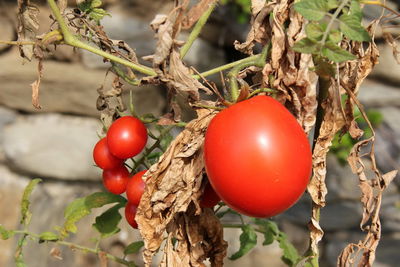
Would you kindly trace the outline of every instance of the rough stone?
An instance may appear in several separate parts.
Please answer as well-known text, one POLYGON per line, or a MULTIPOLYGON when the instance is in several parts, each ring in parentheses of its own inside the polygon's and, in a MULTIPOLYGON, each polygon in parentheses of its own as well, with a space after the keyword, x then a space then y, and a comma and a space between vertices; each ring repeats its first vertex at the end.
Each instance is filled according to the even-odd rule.
MULTIPOLYGON (((12 21, 1 12, 0 13, 0 26, 1 24, 0 31, 0 36, 2 41, 6 40, 10 41, 14 40, 16 34, 14 28, 12 21)), ((0 53, 9 48, 9 46, 8 45, 0 44, 0 53)))
MULTIPOLYGON (((30 85, 37 77, 37 66, 32 62, 27 62, 22 66, 17 50, 15 50, 0 57, 0 66, 13 66, 6 68, 0 68, 0 80, 2 81, 0 93, 0 104, 12 108, 30 112, 58 112, 98 117, 99 113, 96 109, 96 102, 98 95, 96 90, 103 82, 105 78, 105 71, 89 69, 78 63, 70 63, 51 61, 44 61, 44 76, 42 79, 40 92, 39 96, 42 110, 35 110, 31 103, 31 90, 30 85)), ((164 97, 160 88, 152 86, 139 87, 125 86, 124 100, 128 100, 129 90, 132 90, 135 108, 138 114, 151 113, 158 115, 161 113, 165 105, 164 97), (152 105, 146 105, 151 101, 152 105), (147 92, 144 95, 142 91, 147 92)), ((106 87, 112 79, 112 75, 108 75, 106 87)))
POLYGON ((367 80, 362 83, 359 95, 359 99, 367 108, 374 107, 400 106, 400 89, 397 87, 384 84, 381 82, 371 80, 367 80))
POLYGON ((4 162, 5 160, 5 154, 3 146, 3 129, 5 125, 12 122, 16 119, 17 113, 14 111, 10 109, 0 106, 0 163, 4 162))
MULTIPOLYGON (((360 204, 354 201, 336 200, 338 201, 333 201, 327 202, 327 204, 321 211, 321 226, 324 231, 335 231, 341 229, 351 229, 358 226, 361 219, 362 210, 360 204)), ((311 213, 311 202, 310 202, 304 200, 300 201, 291 208, 284 213, 277 217, 280 218, 285 219, 295 224, 300 225, 305 225, 309 222, 311 213)))
POLYGON ((4 148, 7 160, 11 164, 16 168, 26 173, 37 175, 41 177, 45 177, 75 180, 93 180, 98 181, 100 178, 100 170, 93 166, 92 151, 95 144, 98 140, 97 131, 100 127, 99 123, 96 119, 75 117, 56 114, 44 114, 19 117, 15 122, 5 127, 4 134, 4 148))

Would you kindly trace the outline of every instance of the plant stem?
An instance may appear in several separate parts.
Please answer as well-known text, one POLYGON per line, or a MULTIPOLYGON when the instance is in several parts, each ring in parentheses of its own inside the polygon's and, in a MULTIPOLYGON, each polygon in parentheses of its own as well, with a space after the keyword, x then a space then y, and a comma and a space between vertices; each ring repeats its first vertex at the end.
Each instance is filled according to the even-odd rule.
POLYGON ((156 72, 152 69, 146 66, 134 63, 124 59, 118 57, 113 55, 94 47, 87 44, 79 40, 74 36, 70 32, 63 18, 57 5, 54 0, 47 0, 50 7, 59 25, 61 31, 63 35, 63 39, 66 44, 79 48, 83 49, 103 57, 108 59, 114 62, 124 65, 144 74, 152 76, 157 76, 156 72))
POLYGON ((210 4, 209 8, 203 13, 195 25, 188 38, 186 42, 180 51, 180 58, 183 59, 189 50, 193 43, 197 38, 212 12, 216 6, 216 5, 218 1, 214 1, 214 2, 210 4))
POLYGON ((146 156, 147 155, 153 151, 155 149, 159 147, 162 137, 168 133, 175 125, 174 125, 164 128, 160 133, 160 134, 158 138, 153 145, 149 148, 145 148, 145 150, 142 157, 138 159, 135 163, 133 167, 133 170, 137 170, 135 169, 141 164, 145 164, 146 156))
POLYGON ((201 76, 205 77, 214 74, 218 73, 224 70, 229 69, 236 66, 246 62, 253 61, 259 57, 261 55, 254 55, 240 60, 223 65, 204 72, 199 75, 194 75, 193 77, 200 80, 201 76))
MULTIPOLYGON (((113 261, 132 267, 136 266, 134 263, 115 256, 100 250, 99 249, 91 248, 83 246, 73 243, 65 241, 60 240, 57 240, 53 241, 47 241, 49 242, 53 242, 60 245, 66 246, 72 249, 76 249, 80 250, 84 252, 88 252, 92 253, 97 254, 100 252, 104 252, 107 258, 113 261)), ((14 230, 16 231, 12 231, 17 234, 21 234, 25 236, 30 236, 30 237, 35 239, 40 240, 40 235, 33 233, 30 232, 26 230, 14 230)))
POLYGON ((328 37, 334 22, 344 7, 348 4, 349 0, 343 0, 339 7, 336 10, 332 16, 330 21, 329 22, 325 31, 323 37, 321 41, 321 44, 324 45, 328 37))
MULTIPOLYGON (((243 226, 243 224, 222 224, 223 228, 240 228, 240 230, 243 226)), ((254 228, 255 231, 260 233, 264 233, 266 232, 257 228, 254 228)))
POLYGON ((13 45, 35 45, 35 42, 27 41, 6 41, 0 40, 0 44, 13 45))

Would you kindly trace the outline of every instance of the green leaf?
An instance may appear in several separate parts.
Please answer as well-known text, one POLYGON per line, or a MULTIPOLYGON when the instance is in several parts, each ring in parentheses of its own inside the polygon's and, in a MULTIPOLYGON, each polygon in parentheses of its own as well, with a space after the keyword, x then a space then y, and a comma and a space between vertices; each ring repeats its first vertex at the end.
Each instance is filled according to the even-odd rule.
POLYGON ((60 237, 56 234, 52 232, 44 232, 40 234, 39 239, 39 243, 41 243, 47 241, 57 241, 59 238, 60 237))
POLYGON ((90 4, 90 7, 93 8, 97 8, 101 6, 102 5, 102 1, 100 0, 92 0, 90 4))
POLYGON ((328 10, 334 9, 338 7, 339 5, 339 4, 338 0, 328 0, 327 2, 327 6, 328 10))
POLYGON ((0 223, 0 236, 2 240, 6 240, 13 236, 14 235, 14 231, 8 230, 6 230, 0 223))
POLYGON ((332 30, 329 35, 329 37, 328 37, 331 42, 336 43, 340 43, 342 40, 342 35, 340 31, 336 30, 332 30))
POLYGON ((357 58, 356 56, 345 50, 341 48, 337 45, 331 42, 327 42, 322 48, 322 55, 328 58, 328 59, 337 63, 343 62, 349 60, 353 60, 357 58))
POLYGON ((97 192, 85 197, 79 198, 70 203, 66 209, 64 214, 65 220, 63 227, 59 229, 61 237, 63 238, 67 237, 69 233, 76 233, 77 229, 75 223, 92 212, 90 211, 94 208, 98 208, 108 204, 114 203, 118 203, 125 204, 127 199, 119 195, 115 195, 111 193, 105 192, 97 192))
POLYGON ((30 182, 25 189, 23 195, 21 205, 21 213, 22 217, 20 223, 24 225, 30 224, 29 223, 32 215, 31 212, 29 210, 30 201, 29 200, 31 194, 33 190, 38 183, 42 181, 42 180, 38 178, 30 181, 30 182))
POLYGON ((144 246, 144 242, 142 241, 137 241, 135 242, 134 242, 130 244, 126 247, 124 251, 124 255, 132 254, 137 253, 138 253, 143 246, 144 246))
POLYGON ((353 14, 346 15, 348 14, 344 14, 339 17, 340 23, 340 29, 346 37, 347 37, 351 40, 358 41, 365 41, 367 42, 371 40, 371 39, 368 33, 358 20, 356 16, 351 15, 353 14))
POLYGON ((325 59, 321 57, 316 57, 314 58, 315 66, 315 71, 318 75, 318 76, 330 78, 328 77, 335 77, 336 71, 336 70, 331 62, 329 62, 325 59))
POLYGON ((242 229, 242 233, 240 236, 240 246, 239 250, 230 257, 231 260, 235 260, 241 257, 251 250, 257 243, 257 236, 255 230, 249 225, 243 225, 242 229))
POLYGON ((299 41, 295 43, 293 47, 291 48, 295 51, 300 53, 311 54, 318 54, 320 50, 320 44, 317 42, 311 39, 306 37, 299 41))
POLYGON ((278 237, 277 240, 279 243, 280 248, 283 250, 283 254, 282 259, 284 262, 290 266, 295 266, 295 264, 299 261, 300 257, 298 253, 296 248, 288 241, 285 233, 281 232, 280 232, 278 237))
POLYGON ((95 224, 94 222, 93 226, 101 235, 103 239, 121 231, 118 227, 119 222, 121 221, 122 217, 119 212, 119 209, 123 207, 121 204, 118 204, 107 210, 95 219, 95 224))
POLYGON ((88 1, 84 1, 78 4, 78 7, 81 11, 86 12, 90 10, 91 8, 91 1, 87 0, 88 1))
POLYGON ((317 0, 303 0, 296 3, 295 3, 294 7, 297 12, 298 12, 305 18, 312 21, 318 21, 324 18, 325 14, 329 11, 329 7, 325 1, 317 0))
POLYGON ((326 29, 327 25, 324 23, 318 23, 312 22, 307 24, 305 30, 308 38, 309 38, 316 41, 320 41, 322 38, 326 29))
POLYGON ((276 237, 279 233, 279 229, 276 223, 272 221, 265 219, 255 219, 255 223, 260 226, 260 227, 263 232, 264 236, 264 239, 263 246, 272 244, 276 237))
POLYGON ((90 12, 89 14, 90 18, 91 18, 96 21, 98 22, 99 21, 102 19, 103 19, 103 17, 107 15, 109 16, 111 15, 104 10, 105 9, 99 8, 93 8, 90 12))

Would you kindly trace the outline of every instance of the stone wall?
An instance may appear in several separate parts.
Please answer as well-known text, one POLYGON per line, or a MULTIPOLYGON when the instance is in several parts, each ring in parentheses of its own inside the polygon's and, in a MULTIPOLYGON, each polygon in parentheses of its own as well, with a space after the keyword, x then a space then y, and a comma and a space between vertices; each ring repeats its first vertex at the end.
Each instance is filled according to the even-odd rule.
MULTIPOLYGON (((0 223, 11 230, 18 227, 20 202, 23 190, 31 178, 41 177, 44 182, 39 185, 32 198, 33 219, 29 230, 37 233, 52 229, 63 222, 63 209, 74 199, 102 189, 100 171, 93 165, 91 151, 98 138, 97 133, 101 127, 95 107, 97 95, 96 89, 103 83, 107 66, 101 59, 88 53, 61 46, 44 63, 45 72, 40 93, 42 109, 38 111, 32 107, 30 85, 36 78, 37 69, 34 63, 24 62, 19 58, 17 49, 0 45, 0 223)), ((377 130, 376 148, 378 163, 383 170, 399 169, 400 159, 400 67, 393 58, 389 47, 378 39, 381 55, 380 62, 370 79, 363 84, 359 97, 366 108, 378 109, 384 116, 384 122, 377 130)), ((322 266, 334 266, 339 252, 349 241, 358 241, 362 234, 359 229, 359 222, 361 217, 360 192, 357 186, 357 180, 348 167, 342 167, 334 156, 330 155, 328 159, 328 206, 322 210, 322 226, 326 233, 322 246, 322 266)), ((111 1, 105 1, 112 17, 106 17, 103 23, 111 38, 126 40, 137 52, 139 56, 151 54, 155 43, 148 24, 156 13, 169 8, 161 1, 111 1)), ((220 8, 186 58, 187 62, 202 71, 223 64, 230 55, 226 52, 231 50, 229 44, 235 39, 244 39, 247 26, 235 23, 228 9, 220 8), (222 18, 230 18, 229 25, 224 24, 222 18)), ((394 206, 400 202, 398 178, 390 187, 385 196, 382 208, 382 223, 383 237, 378 249, 376 267, 397 266, 400 259, 400 210, 394 206)), ((30 242, 23 251, 29 267, 60 266, 99 266, 97 257, 62 247, 62 262, 48 255, 54 244, 40 245, 30 242)), ((304 252, 307 248, 308 240, 307 224, 310 214, 310 198, 306 195, 295 206, 275 219, 300 251, 304 252)), ((247 266, 285 266, 280 260, 281 251, 277 244, 266 247, 262 246, 260 236, 259 245, 246 256, 236 261, 226 260, 226 267, 247 266)), ((150 86, 140 88, 126 87, 126 92, 132 90, 137 111, 141 114, 147 113, 162 114, 165 108, 164 89, 150 86)), ((100 247, 121 256, 123 246, 139 239, 138 232, 130 229, 124 221, 122 229, 117 236, 103 241, 100 247)), ((79 234, 71 237, 70 241, 89 246, 95 246, 90 237, 96 237, 96 232, 91 228, 95 214, 79 222, 79 234)), ((0 266, 15 266, 12 259, 17 241, 12 239, 7 241, 0 241, 0 266)), ((0 16, 0 39, 14 39, 13 17, 0 16)), ((225 239, 229 242, 229 255, 238 249, 240 231, 228 228, 225 239)), ((13 14, 15 6, 2 5, 0 9, 3 14, 13 14)), ((46 22, 50 11, 42 6, 41 20, 46 22)), ((141 264, 140 255, 135 255, 137 262, 141 264)), ((378 14, 372 9, 368 14, 378 14)), ((39 30, 44 33, 46 27, 39 30)))

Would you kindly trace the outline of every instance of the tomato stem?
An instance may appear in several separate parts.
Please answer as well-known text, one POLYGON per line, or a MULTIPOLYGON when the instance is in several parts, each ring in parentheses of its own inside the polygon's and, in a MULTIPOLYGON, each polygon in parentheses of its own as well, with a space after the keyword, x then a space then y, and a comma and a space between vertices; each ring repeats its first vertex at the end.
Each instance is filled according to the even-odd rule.
POLYGON ((183 59, 196 39, 200 33, 203 27, 206 23, 209 17, 216 6, 216 5, 218 1, 214 1, 214 2, 210 4, 209 8, 203 13, 195 25, 188 38, 186 42, 183 46, 180 51, 180 58, 183 59))
POLYGON ((83 49, 93 53, 99 55, 112 61, 129 67, 141 73, 152 76, 157 76, 156 72, 152 69, 146 66, 129 61, 118 57, 108 53, 95 47, 89 45, 77 39, 70 31, 57 5, 54 0, 47 0, 52 12, 56 19, 59 25, 61 32, 63 36, 63 41, 68 45, 83 49))

